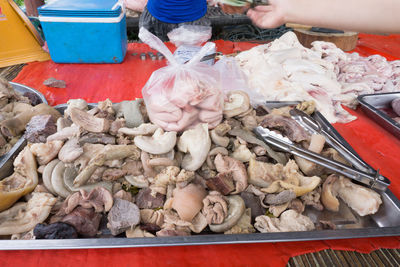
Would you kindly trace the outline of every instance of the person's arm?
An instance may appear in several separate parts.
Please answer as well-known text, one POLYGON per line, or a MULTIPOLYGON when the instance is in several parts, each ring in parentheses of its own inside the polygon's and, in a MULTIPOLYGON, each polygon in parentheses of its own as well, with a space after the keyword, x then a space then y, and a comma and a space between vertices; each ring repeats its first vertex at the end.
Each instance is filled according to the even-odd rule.
POLYGON ((259 6, 248 11, 247 14, 254 24, 262 28, 274 28, 286 23, 295 23, 313 26, 363 32, 384 33, 400 33, 400 0, 269 0, 269 6, 259 6))
POLYGON ((38 13, 37 8, 45 4, 44 1, 45 0, 24 0, 25 8, 26 8, 26 12, 28 16, 32 16, 37 17, 38 15, 38 13))

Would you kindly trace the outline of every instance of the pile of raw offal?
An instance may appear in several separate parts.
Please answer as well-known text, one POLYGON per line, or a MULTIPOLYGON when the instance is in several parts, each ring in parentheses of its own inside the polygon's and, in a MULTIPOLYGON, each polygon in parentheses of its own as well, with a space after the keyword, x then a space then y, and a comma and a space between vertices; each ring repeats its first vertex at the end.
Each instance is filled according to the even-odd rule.
MULTIPOLYGON (((261 107, 255 109, 251 107, 248 95, 240 91, 232 91, 227 97, 241 104, 232 106, 230 102, 226 102, 223 111, 224 120, 211 131, 205 122, 182 132, 166 132, 156 125, 150 123, 141 99, 114 104, 108 100, 98 103, 97 107, 89 106, 84 100, 70 100, 66 109, 53 126, 57 131, 53 133, 38 132, 14 160, 14 173, 0 182, 0 237, 16 239, 61 239, 66 238, 184 236, 201 233, 233 234, 237 233, 307 231, 337 227, 330 221, 320 221, 317 217, 307 217, 307 209, 322 211, 338 212, 340 205, 348 205, 359 216, 377 213, 382 201, 380 195, 372 190, 353 183, 348 179, 304 160, 274 150, 254 135, 252 129, 259 125, 280 132, 291 140, 326 157, 342 160, 335 150, 326 146, 324 138, 319 135, 310 135, 287 115, 291 107, 271 110, 261 107), (340 204, 339 197, 345 204, 340 204)), ((33 116, 30 123, 40 124, 43 115, 33 116)), ((305 103, 297 108, 312 112, 312 105, 305 103)))
POLYGON ((377 55, 362 57, 355 53, 348 54, 336 47, 333 43, 316 41, 312 45, 311 49, 306 48, 301 45, 293 32, 288 32, 278 39, 268 44, 257 46, 236 56, 237 61, 248 79, 249 88, 263 96, 264 100, 291 101, 315 101, 318 110, 332 123, 338 122, 345 123, 355 119, 355 117, 351 115, 342 108, 341 104, 353 108, 357 105, 357 96, 363 94, 400 91, 400 61, 388 62, 384 57, 377 55))
POLYGON ((28 92, 21 94, 14 90, 13 86, 4 79, 0 77, 0 158, 8 153, 11 149, 20 139, 25 130, 26 125, 32 116, 39 114, 51 114, 51 108, 46 104, 42 103, 42 100, 35 94, 28 92))

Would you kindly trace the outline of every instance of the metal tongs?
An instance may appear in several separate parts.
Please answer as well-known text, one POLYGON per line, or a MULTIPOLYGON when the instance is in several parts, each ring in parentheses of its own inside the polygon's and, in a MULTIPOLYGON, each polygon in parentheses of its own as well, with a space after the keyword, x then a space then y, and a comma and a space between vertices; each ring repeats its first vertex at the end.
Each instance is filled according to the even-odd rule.
POLYGON ((324 157, 307 149, 305 149, 296 145, 290 140, 288 138, 268 129, 259 126, 254 128, 254 132, 265 142, 285 152, 287 152, 305 159, 329 169, 347 177, 369 186, 372 188, 383 191, 385 191, 391 182, 385 177, 379 174, 379 171, 374 172, 374 173, 362 171, 339 162, 324 157))
POLYGON ((292 108, 289 112, 292 118, 301 126, 311 134, 319 134, 324 136, 327 143, 339 153, 344 159, 350 163, 359 170, 369 173, 374 173, 375 171, 363 161, 355 155, 340 142, 335 138, 331 134, 324 130, 320 123, 312 117, 306 113, 296 108, 292 108))

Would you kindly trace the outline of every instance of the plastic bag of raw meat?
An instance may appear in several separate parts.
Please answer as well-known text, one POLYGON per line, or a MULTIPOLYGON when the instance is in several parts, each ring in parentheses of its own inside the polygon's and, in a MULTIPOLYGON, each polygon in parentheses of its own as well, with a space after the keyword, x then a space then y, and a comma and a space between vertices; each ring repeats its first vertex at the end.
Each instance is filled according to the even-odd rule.
POLYGON ((207 53, 215 48, 215 43, 206 43, 201 49, 189 62, 181 64, 177 61, 169 50, 161 40, 144 28, 141 28, 139 34, 140 39, 151 47, 157 50, 165 56, 169 63, 167 66, 154 71, 142 90, 142 93, 150 120, 167 131, 182 131, 193 127, 199 123, 208 123, 209 129, 213 128, 220 123, 222 119, 223 97, 220 87, 220 76, 212 67, 200 61, 207 53))

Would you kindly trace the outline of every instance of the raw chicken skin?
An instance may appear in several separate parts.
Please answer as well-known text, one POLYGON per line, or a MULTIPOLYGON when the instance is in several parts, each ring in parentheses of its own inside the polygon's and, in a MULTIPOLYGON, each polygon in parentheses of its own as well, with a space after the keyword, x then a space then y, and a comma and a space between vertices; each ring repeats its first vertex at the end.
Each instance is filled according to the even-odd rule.
POLYGON ((342 108, 341 104, 355 109, 357 103, 357 95, 377 92, 400 91, 400 61, 387 62, 382 56, 376 55, 364 58, 355 53, 347 54, 332 43, 317 41, 312 43, 313 47, 309 49, 302 46, 293 32, 287 32, 278 39, 268 44, 257 46, 236 56, 237 63, 247 77, 249 87, 257 93, 265 97, 261 101, 315 101, 317 109, 332 123, 338 122, 345 123, 357 119, 342 108))

